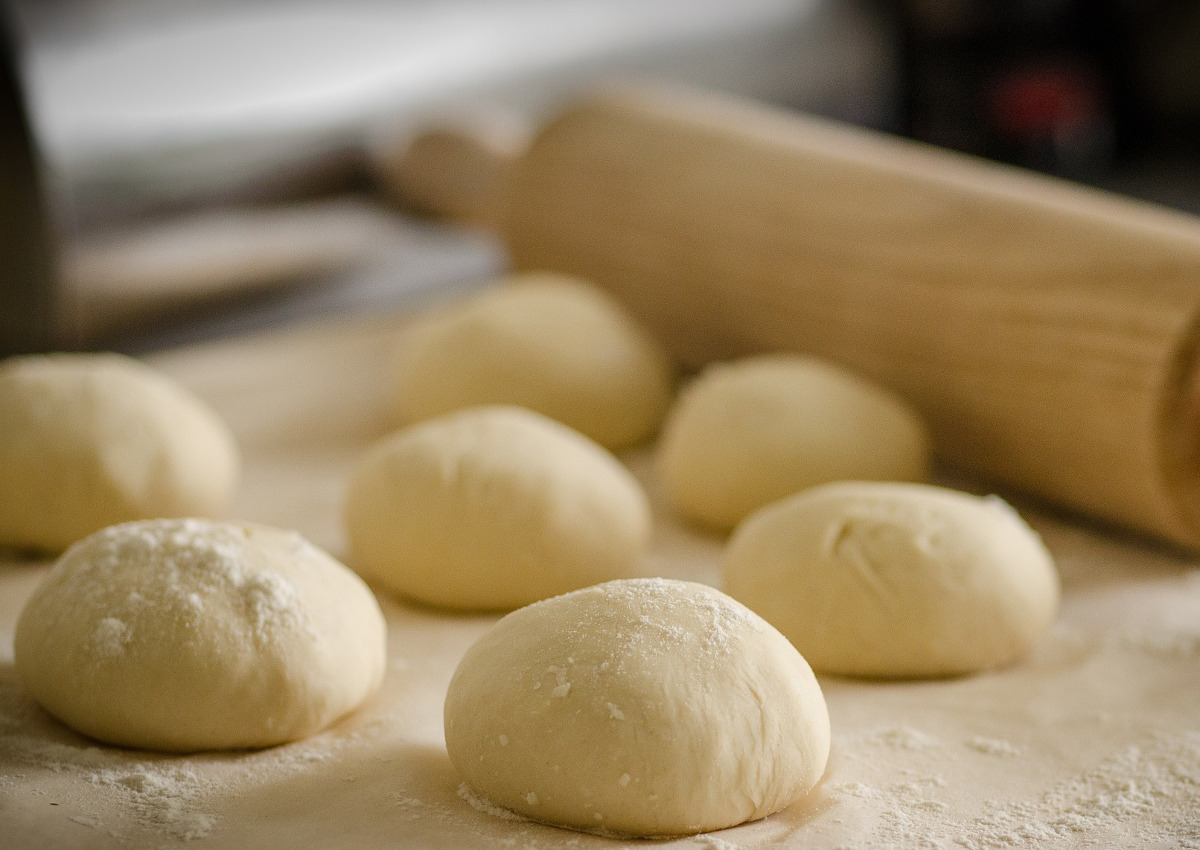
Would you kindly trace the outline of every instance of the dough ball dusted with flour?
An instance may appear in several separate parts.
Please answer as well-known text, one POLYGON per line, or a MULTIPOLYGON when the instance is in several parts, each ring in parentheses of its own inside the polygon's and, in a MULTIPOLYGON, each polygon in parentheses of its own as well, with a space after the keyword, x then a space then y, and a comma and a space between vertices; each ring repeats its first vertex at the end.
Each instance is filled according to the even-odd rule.
POLYGON ((926 477, 930 440, 918 415, 898 397, 839 366, 810 357, 780 354, 715 365, 703 372, 682 394, 668 415, 659 450, 659 472, 669 495, 687 516, 726 531, 760 507, 801 490, 831 481, 850 479, 916 481, 926 477))
POLYGON ((534 604, 506 616, 465 653, 448 688, 444 713, 446 744, 452 762, 470 789, 493 803, 539 821, 577 829, 647 837, 695 833, 728 827, 777 812, 810 790, 823 774, 830 746, 829 720, 822 692, 806 662, 781 634, 744 606, 708 586, 664 579, 631 579, 605 583, 534 604))
POLYGON ((408 423, 477 404, 512 404, 530 408, 574 428, 607 448, 618 449, 646 440, 657 428, 671 396, 672 370, 663 349, 611 296, 591 284, 568 276, 543 272, 522 274, 453 307, 431 314, 408 329, 397 361, 396 404, 402 419, 408 423))
POLYGON ((609 579, 633 575, 649 540, 651 521, 647 500, 637 481, 610 453, 576 432, 537 413, 519 407, 491 406, 460 411, 406 428, 377 444, 360 460, 352 474, 343 512, 354 565, 362 574, 400 594, 433 605, 464 609, 503 610, 609 579))
POLYGON ((930 677, 969 673, 1011 662, 1027 652, 1053 619, 1059 599, 1058 571, 1036 533, 1005 502, 925 485, 872 482, 840 482, 797 494, 759 511, 739 527, 727 547, 724 563, 725 590, 767 619, 788 637, 819 672, 875 677, 930 677))
POLYGON ((17 357, 0 363, 0 533, 0 545, 57 552, 102 527, 130 520, 168 516, 220 516, 232 498, 239 471, 238 451, 230 430, 206 404, 170 379, 138 361, 115 354, 58 354, 17 357))
POLYGON ((51 713, 81 733, 117 745, 177 752, 268 746, 304 737, 321 729, 360 705, 381 683, 385 658, 386 625, 372 593, 355 574, 296 534, 261 526, 194 519, 159 519, 108 527, 69 548, 30 598, 18 619, 14 644, 16 669, 31 694, 51 713))

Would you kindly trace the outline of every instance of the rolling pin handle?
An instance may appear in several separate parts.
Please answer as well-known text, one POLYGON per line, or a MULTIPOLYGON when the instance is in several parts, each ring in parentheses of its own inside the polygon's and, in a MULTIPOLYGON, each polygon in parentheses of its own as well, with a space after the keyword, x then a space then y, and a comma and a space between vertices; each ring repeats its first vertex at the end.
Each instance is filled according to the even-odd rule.
POLYGON ((389 196, 404 209, 467 225, 500 231, 506 214, 510 177, 515 163, 527 148, 532 132, 527 123, 508 113, 480 113, 433 125, 411 137, 407 144, 384 153, 376 159, 376 178, 389 196))

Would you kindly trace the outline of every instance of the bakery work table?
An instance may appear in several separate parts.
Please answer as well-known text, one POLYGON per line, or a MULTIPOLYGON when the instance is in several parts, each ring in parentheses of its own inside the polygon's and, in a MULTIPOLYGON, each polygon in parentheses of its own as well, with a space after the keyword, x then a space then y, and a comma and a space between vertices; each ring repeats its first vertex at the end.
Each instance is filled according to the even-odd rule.
MULTIPOLYGON (((1058 560, 1064 592, 1059 618, 1031 656, 1006 669, 950 680, 898 682, 821 678, 833 725, 832 756, 824 780, 809 797, 763 821, 716 833, 654 844, 680 848, 960 846, 967 847, 1200 846, 1200 572, 1193 557, 1016 503, 1058 560)), ((17 614, 49 563, 11 559, 0 561, 0 845, 13 848, 240 847, 602 848, 643 845, 499 817, 461 791, 442 738, 442 699, 453 669, 466 648, 497 618, 420 609, 379 592, 390 630, 388 672, 381 692, 360 711, 308 740, 261 751, 171 756, 106 747, 74 734, 47 715, 22 691, 12 664, 12 634, 17 614)), ((156 353, 148 359, 210 402, 231 423, 244 453, 245 471, 233 517, 296 529, 336 556, 346 558, 339 507, 350 464, 367 444, 388 431, 388 360, 403 316, 327 320, 156 353)), ((658 523, 645 573, 717 583, 721 540, 688 529, 674 518, 655 487, 651 449, 624 456, 651 492, 658 523)))

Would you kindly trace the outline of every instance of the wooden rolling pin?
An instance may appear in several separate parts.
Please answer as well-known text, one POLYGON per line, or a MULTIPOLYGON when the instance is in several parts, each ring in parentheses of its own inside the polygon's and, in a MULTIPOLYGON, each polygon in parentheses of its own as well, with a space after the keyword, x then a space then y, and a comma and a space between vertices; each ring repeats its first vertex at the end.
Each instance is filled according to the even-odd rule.
POLYGON ((1200 313, 1200 220, 1154 206, 899 139, 717 96, 637 88, 594 95, 571 105, 517 151, 509 135, 492 139, 443 131, 418 139, 388 176, 401 193, 424 205, 500 229, 518 268, 549 268, 582 275, 613 291, 689 365, 769 350, 798 350, 832 358, 908 396, 929 420, 940 457, 954 465, 1080 511, 1193 548, 1200 547, 1200 385, 1197 378, 1197 318, 1200 313))

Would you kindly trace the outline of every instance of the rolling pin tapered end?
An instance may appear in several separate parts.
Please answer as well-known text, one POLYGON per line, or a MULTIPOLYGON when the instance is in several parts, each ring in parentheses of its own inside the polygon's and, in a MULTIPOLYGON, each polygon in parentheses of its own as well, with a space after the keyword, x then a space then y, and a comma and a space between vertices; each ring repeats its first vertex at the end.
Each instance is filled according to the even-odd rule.
POLYGON ((481 227, 497 232, 501 230, 508 201, 510 176, 516 162, 527 147, 531 135, 528 125, 514 115, 501 112, 484 112, 477 115, 453 119, 431 127, 412 137, 406 145, 386 152, 376 159, 377 179, 388 195, 404 209, 467 225, 481 227))

